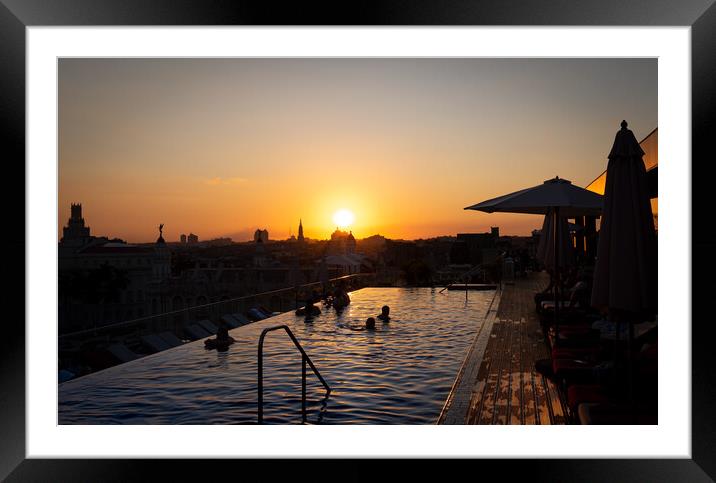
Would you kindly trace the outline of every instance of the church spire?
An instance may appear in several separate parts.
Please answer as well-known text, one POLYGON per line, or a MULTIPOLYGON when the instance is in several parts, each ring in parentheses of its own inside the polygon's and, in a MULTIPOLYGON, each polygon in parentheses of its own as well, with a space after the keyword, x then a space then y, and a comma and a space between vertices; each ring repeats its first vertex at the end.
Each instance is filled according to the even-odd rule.
POLYGON ((299 220, 298 235, 297 239, 299 242, 303 242, 304 240, 304 236, 302 223, 302 219, 299 220))

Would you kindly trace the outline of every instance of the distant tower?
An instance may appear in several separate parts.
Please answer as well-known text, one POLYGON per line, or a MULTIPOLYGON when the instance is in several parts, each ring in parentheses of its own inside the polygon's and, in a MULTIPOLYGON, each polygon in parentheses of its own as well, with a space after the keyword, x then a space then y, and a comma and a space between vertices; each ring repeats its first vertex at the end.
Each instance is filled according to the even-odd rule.
POLYGON ((298 232, 298 236, 297 240, 300 242, 304 242, 304 236, 302 223, 302 219, 300 219, 299 224, 298 232))
POLYGON ((267 230, 268 229, 257 229, 254 234, 254 241, 256 242, 260 242, 264 243, 268 242, 269 238, 269 234, 267 230))
POLYGON ((352 235, 352 231, 350 231, 346 241, 346 251, 349 253, 355 253, 356 249, 356 240, 354 236, 352 235))
POLYGON ((90 228, 85 226, 84 220, 82 216, 82 205, 78 203, 79 204, 71 203, 71 216, 66 227, 63 227, 63 240, 80 239, 90 237, 90 228))
POLYGON ((159 236, 156 242, 157 245, 164 245, 165 243, 165 241, 163 237, 163 229, 164 225, 163 223, 158 226, 159 234, 159 236))
POLYGON ((180 239, 181 244, 186 244, 187 242, 187 236, 185 234, 181 234, 180 239))

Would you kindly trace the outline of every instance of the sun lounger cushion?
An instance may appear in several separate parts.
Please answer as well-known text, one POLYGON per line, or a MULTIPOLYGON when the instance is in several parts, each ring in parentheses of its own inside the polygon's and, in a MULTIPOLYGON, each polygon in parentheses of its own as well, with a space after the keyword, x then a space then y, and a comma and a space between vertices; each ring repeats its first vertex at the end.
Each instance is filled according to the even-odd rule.
POLYGON ((151 334, 149 335, 145 335, 141 337, 142 343, 154 352, 158 352, 171 348, 162 338, 155 334, 151 334))
POLYGON ((578 410, 578 406, 582 403, 605 403, 609 402, 609 398, 603 386, 586 384, 575 384, 568 387, 567 392, 567 402, 570 409, 575 415, 578 410))
POLYGON ((193 340, 203 339, 212 335, 208 332, 202 327, 196 324, 195 324, 185 328, 186 334, 193 340))
POLYGON ((172 332, 166 331, 157 335, 168 344, 170 348, 175 347, 182 345, 182 341, 172 332))
POLYGON ((237 312, 237 313, 232 314, 235 319, 242 325, 245 325, 250 323, 251 322, 246 316, 242 314, 237 312))
POLYGON ((222 322, 230 329, 238 328, 241 324, 240 323, 233 315, 229 314, 224 314, 221 318, 222 322))
POLYGON ((216 334, 218 330, 218 327, 210 321, 206 319, 201 320, 197 321, 197 323, 212 335, 216 334))
POLYGON ((266 315, 259 310, 255 308, 253 308, 248 311, 248 315, 251 319, 256 320, 262 320, 266 318, 267 318, 266 315))
POLYGON ((114 357, 122 363, 130 361, 138 358, 139 356, 130 350, 123 344, 119 343, 115 343, 107 347, 107 351, 114 357))

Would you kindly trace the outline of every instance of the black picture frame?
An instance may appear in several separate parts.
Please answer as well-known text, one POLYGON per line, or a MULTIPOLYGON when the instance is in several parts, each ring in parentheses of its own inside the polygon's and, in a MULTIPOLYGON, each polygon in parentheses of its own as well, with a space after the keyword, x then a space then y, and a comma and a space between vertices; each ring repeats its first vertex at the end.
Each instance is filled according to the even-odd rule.
MULTIPOLYGON (((716 419, 713 409, 716 393, 712 344, 714 340, 713 317, 706 309, 716 287, 716 227, 711 221, 705 183, 709 183, 707 150, 716 132, 712 114, 716 103, 716 7, 711 0, 552 0, 523 0, 518 2, 454 0, 446 2, 424 0, 319 4, 303 2, 235 3, 223 0, 0 0, 0 111, 4 129, 0 130, 5 187, 2 191, 5 231, 1 238, 5 279, 3 333, 0 343, 0 478, 9 481, 125 481, 148 479, 154 470, 160 470, 163 478, 188 479, 215 464, 176 460, 144 460, 140 463, 126 460, 51 460, 25 459, 25 328, 24 324, 25 268, 20 252, 31 258, 33 253, 25 253, 25 212, 19 208, 24 192, 25 167, 25 28, 29 26, 164 25, 445 25, 691 26, 692 41, 692 257, 692 280, 669 283, 692 283, 692 459, 596 460, 526 460, 505 462, 492 460, 454 462, 455 471, 490 474, 495 470, 508 479, 519 475, 538 481, 710 481, 716 478, 716 419), (20 193, 12 191, 9 186, 20 186, 20 193)), ((273 461, 260 461, 225 464, 233 474, 278 475, 277 471, 299 478, 311 466, 293 461, 279 468, 273 461)), ((376 477, 376 468, 356 460, 323 462, 319 472, 323 475, 376 477)), ((403 480, 414 474, 426 475, 426 461, 399 461, 403 480)), ((689 324, 689 320, 663 322, 689 324)))

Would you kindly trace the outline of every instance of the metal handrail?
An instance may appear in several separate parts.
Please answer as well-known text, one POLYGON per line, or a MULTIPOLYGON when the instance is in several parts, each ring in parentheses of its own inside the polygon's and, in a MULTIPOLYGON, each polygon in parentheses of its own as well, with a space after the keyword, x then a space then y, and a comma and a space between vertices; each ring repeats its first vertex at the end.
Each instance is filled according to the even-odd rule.
POLYGON ((284 329, 296 347, 302 355, 302 421, 304 424, 307 420, 306 407, 306 363, 308 363, 314 373, 326 389, 326 399, 332 390, 326 382, 288 326, 284 325, 279 325, 264 329, 261 333, 258 345, 258 423, 263 424, 263 347, 264 339, 267 333, 275 330, 284 329))
MULTIPOLYGON (((474 273, 484 269, 482 266, 482 264, 478 264, 466 272, 460 275, 458 278, 461 279, 468 276, 472 275, 474 273)), ((461 282, 452 282, 438 292, 441 293, 446 290, 450 287, 454 285, 456 285, 461 282)))

